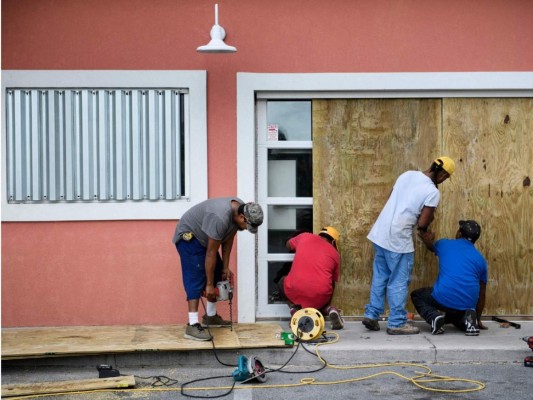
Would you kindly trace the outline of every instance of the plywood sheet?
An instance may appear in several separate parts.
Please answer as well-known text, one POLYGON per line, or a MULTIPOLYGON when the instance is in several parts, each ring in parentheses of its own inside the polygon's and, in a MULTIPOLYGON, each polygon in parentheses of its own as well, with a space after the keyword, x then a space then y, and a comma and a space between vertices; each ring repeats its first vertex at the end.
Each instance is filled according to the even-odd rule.
MULTIPOLYGON (((2 359, 30 358, 59 356, 146 351, 185 351, 211 349, 213 343, 189 340, 183 337, 185 326, 181 325, 165 325, 163 326, 106 326, 72 327, 20 328, 12 328, 2 329, 2 359)), ((275 337, 282 329, 279 324, 263 323, 265 324, 235 324, 232 331, 228 328, 210 328, 215 346, 220 349, 258 348, 267 347, 286 347, 283 341, 275 337)))
POLYGON ((7 397, 52 394, 59 393, 79 392, 106 389, 122 389, 135 386, 135 380, 134 376, 123 376, 119 377, 79 380, 75 380, 55 382, 47 382, 24 384, 20 384, 2 385, 2 397, 7 397))
POLYGON ((533 176, 533 98, 492 98, 488 99, 443 99, 443 146, 458 160, 457 170, 452 179, 445 200, 450 206, 443 216, 443 234, 454 237, 458 219, 476 219, 482 227, 482 234, 477 246, 486 257, 489 267, 489 284, 487 288, 486 313, 509 315, 533 315, 533 196, 532 182, 533 176))
MULTIPOLYGON (((366 237, 389 195, 395 180, 403 172, 410 169, 426 170, 436 156, 440 155, 441 137, 441 99, 342 99, 338 100, 313 100, 313 214, 315 231, 322 226, 330 224, 335 226, 341 231, 341 279, 335 290, 334 304, 343 310, 344 315, 362 315, 368 299, 372 273, 373 248, 366 237)), ((413 275, 413 286, 435 276, 435 260, 425 252, 417 251, 417 265, 422 267, 416 269, 413 275)))
POLYGON ((236 333, 240 348, 257 348, 280 347, 284 347, 284 341, 277 338, 277 337, 283 330, 281 326, 277 324, 267 323, 259 322, 261 323, 249 324, 239 324, 236 333))
MULTIPOLYGON (((533 176, 533 98, 447 99, 379 99, 313 100, 313 209, 315 230, 327 224, 335 225, 341 232, 341 280, 337 286, 334 302, 347 315, 362 315, 367 302, 372 274, 373 251, 366 236, 386 201, 396 177, 408 169, 426 169, 437 155, 448 155, 456 161, 457 170, 451 179, 440 185, 441 199, 432 227, 439 237, 455 237, 459 219, 475 219, 482 225, 483 233, 477 245, 489 263, 489 281, 485 314, 533 315, 533 191, 531 183, 533 176)), ((437 260, 419 240, 415 240, 415 264, 410 289, 432 285, 438 272, 437 260)), ((408 310, 415 311, 409 301, 408 310)))

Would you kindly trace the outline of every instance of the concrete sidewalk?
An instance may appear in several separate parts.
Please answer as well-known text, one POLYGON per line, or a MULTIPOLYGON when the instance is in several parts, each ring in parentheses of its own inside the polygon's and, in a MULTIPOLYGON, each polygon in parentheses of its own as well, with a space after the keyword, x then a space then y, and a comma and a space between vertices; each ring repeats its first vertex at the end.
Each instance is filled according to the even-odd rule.
MULTIPOLYGON (((286 364, 287 370, 314 371, 322 365, 315 355, 316 351, 331 366, 361 366, 356 370, 326 368, 320 371, 320 378, 325 382, 371 374, 366 368, 372 367, 380 371, 391 369, 403 374, 413 368, 418 371, 417 366, 372 365, 399 362, 420 364, 435 369, 436 375, 455 376, 490 382, 485 391, 468 394, 469 399, 497 398, 511 392, 518 399, 529 398, 530 392, 524 382, 528 382, 531 368, 521 367, 525 357, 533 355, 527 344, 520 338, 533 335, 533 321, 513 321, 521 324, 521 330, 513 327, 501 328, 499 323, 491 321, 485 323, 489 328, 476 337, 468 337, 454 327, 446 325, 444 335, 431 335, 429 326, 420 320, 414 323, 422 330, 419 335, 393 336, 386 334, 386 322, 380 322, 381 331, 369 331, 358 321, 346 321, 343 331, 325 331, 328 338, 339 337, 335 343, 319 345, 309 343, 284 347, 227 349, 214 351, 210 349, 179 351, 136 351, 113 354, 103 352, 97 355, 34 358, 2 361, 2 384, 9 385, 54 383, 76 380, 94 379, 98 377, 96 366, 101 363, 110 365, 122 374, 136 377, 136 390, 121 390, 118 394, 98 392, 84 394, 85 398, 99 400, 114 398, 142 399, 149 398, 165 400, 179 397, 180 384, 215 376, 226 376, 227 380, 217 381, 216 386, 233 384, 231 376, 239 356, 257 357, 266 368, 276 369, 286 364), (150 387, 154 377, 161 376, 169 377, 176 382, 169 391, 147 393, 143 390, 158 390, 150 387)), ((328 396, 333 399, 353 398, 354 386, 361 398, 376 397, 380 392, 383 397, 398 399, 415 398, 419 390, 396 379, 383 379, 358 385, 341 385, 333 391, 328 387, 308 386, 257 392, 257 397, 252 389, 238 390, 228 398, 254 398, 275 399, 297 395, 298 398, 316 398, 328 396)), ((302 377, 289 374, 272 374, 268 383, 283 385, 293 383, 302 377)), ((60 400, 81 398, 79 393, 46 397, 60 400)), ((449 394, 432 394, 430 398, 441 399, 449 398, 449 394)), ((283 330, 290 331, 288 320, 279 322, 283 330)))
MULTIPOLYGON (((310 343, 304 343, 306 348, 314 353, 316 348, 325 361, 331 364, 358 364, 400 362, 442 363, 483 362, 522 362, 525 357, 533 355, 528 346, 521 338, 525 336, 533 336, 533 321, 513 321, 521 324, 521 330, 513 327, 502 328, 499 323, 492 321, 483 321, 489 329, 481 331, 478 337, 468 337, 451 325, 445 325, 446 332, 441 335, 431 335, 430 326, 421 320, 414 323, 422 330, 418 335, 395 336, 386 334, 386 322, 380 322, 381 330, 377 332, 367 330, 360 321, 346 321, 344 330, 334 331, 326 331, 326 336, 332 338, 338 335, 338 340, 334 343, 317 346, 310 343)), ((213 365, 213 349, 205 350, 138 352, 115 354, 105 354, 90 356, 56 357, 3 361, 3 368, 27 366, 94 366, 98 364, 109 364, 118 368, 143 366, 150 367, 201 365, 213 365)), ((279 348, 255 348, 232 350, 217 350, 217 354, 221 359, 233 361, 241 354, 258 357, 269 365, 282 365, 295 353, 296 345, 279 348)), ((316 362, 315 358, 307 352, 299 350, 290 361, 290 365, 306 365, 311 361, 316 362)), ((290 331, 288 320, 279 322, 284 331, 290 331)), ((330 328, 327 321, 326 329, 330 328)))
POLYGON ((525 356, 533 355, 527 344, 520 339, 525 336, 533 336, 533 321, 514 321, 521 325, 520 330, 513 327, 502 328, 499 323, 491 321, 483 321, 489 329, 481 331, 479 336, 469 337, 451 325, 445 325, 445 333, 440 335, 432 335, 430 326, 422 321, 415 321, 415 325, 420 328, 421 332, 415 335, 387 335, 386 330, 386 322, 380 322, 381 330, 377 332, 366 329, 359 320, 345 323, 345 329, 338 331, 329 331, 328 334, 334 332, 339 334, 339 341, 335 344, 319 347, 319 352, 328 362, 343 364, 347 363, 404 362, 442 363, 453 362, 511 362, 522 361, 525 356))

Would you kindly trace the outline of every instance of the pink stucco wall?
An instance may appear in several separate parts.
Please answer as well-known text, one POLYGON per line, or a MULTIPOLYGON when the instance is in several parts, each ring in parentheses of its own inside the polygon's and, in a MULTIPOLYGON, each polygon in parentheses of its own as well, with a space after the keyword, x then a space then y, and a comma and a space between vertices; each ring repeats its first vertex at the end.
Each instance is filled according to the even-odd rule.
MULTIPOLYGON (((382 72, 533 71, 533 2, 528 0, 329 0, 219 0, 219 22, 227 31, 226 43, 238 47, 237 54, 211 55, 196 53, 196 47, 207 43, 214 18, 214 1, 198 0, 2 0, 2 69, 78 69, 181 70, 196 69, 208 71, 208 127, 209 197, 232 195, 236 190, 236 72, 382 72)), ((175 221, 124 221, 111 222, 2 223, 2 326, 24 326, 181 323, 186 320, 184 296, 181 287, 178 257, 170 241, 175 221)))

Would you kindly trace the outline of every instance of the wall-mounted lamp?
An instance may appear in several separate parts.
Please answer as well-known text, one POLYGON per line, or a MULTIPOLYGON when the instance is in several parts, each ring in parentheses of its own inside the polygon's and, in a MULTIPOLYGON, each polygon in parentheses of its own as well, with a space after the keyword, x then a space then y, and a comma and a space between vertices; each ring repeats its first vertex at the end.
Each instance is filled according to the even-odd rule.
POLYGON ((210 32, 211 40, 207 45, 198 47, 197 50, 199 52, 214 53, 224 53, 235 52, 238 50, 234 47, 225 44, 223 40, 226 36, 225 31, 218 23, 218 4, 215 4, 215 24, 212 28, 210 32))

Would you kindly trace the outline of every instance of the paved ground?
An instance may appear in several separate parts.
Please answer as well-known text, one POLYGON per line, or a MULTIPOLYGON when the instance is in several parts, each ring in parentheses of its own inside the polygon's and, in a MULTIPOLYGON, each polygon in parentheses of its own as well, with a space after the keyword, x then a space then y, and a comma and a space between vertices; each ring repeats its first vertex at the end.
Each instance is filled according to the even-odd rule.
MULTIPOLYGON (((234 381, 231 377, 240 354, 257 357, 267 367, 275 369, 288 362, 284 370, 304 372, 300 374, 279 372, 267 374, 267 381, 256 388, 241 384, 226 398, 241 399, 275 399, 291 397, 296 398, 322 399, 327 396, 329 400, 373 397, 429 399, 442 398, 480 399, 512 396, 513 400, 530 398, 533 391, 533 368, 523 367, 523 358, 533 354, 521 337, 533 335, 533 321, 517 321, 522 325, 521 329, 503 328, 497 322, 487 321, 488 331, 482 331, 479 337, 467 337, 452 326, 446 326, 446 334, 433 336, 424 322, 415 322, 423 330, 419 335, 405 336, 390 336, 385 333, 385 322, 381 322, 382 330, 378 332, 367 331, 359 321, 347 322, 344 330, 326 332, 327 337, 337 340, 334 344, 320 345, 305 344, 308 351, 295 347, 276 349, 248 349, 237 351, 214 351, 168 352, 24 360, 2 364, 2 384, 97 378, 96 365, 102 363, 111 364, 123 374, 136 376, 136 390, 46 397, 50 399, 156 399, 187 398, 180 393, 179 387, 189 381, 220 376, 222 378, 190 383, 186 388, 221 387, 227 389, 183 392, 191 396, 216 396, 228 391, 234 381), (487 386, 482 390, 466 393, 440 393, 419 388, 411 380, 420 372, 426 372, 431 367, 432 373, 477 381, 487 386), (172 387, 161 386, 154 389, 170 389, 163 391, 154 391, 151 384, 158 381, 153 377, 163 375, 178 381, 172 387), (408 362, 414 365, 368 367, 370 363, 408 362), (316 352, 329 364, 351 368, 327 368, 317 371, 322 365, 316 352), (302 378, 315 379, 323 384, 300 384, 302 378), (338 340, 333 333, 338 333, 338 340)), ((445 390, 471 389, 479 388, 478 383, 467 381, 441 381, 431 384, 445 390)), ((288 324, 283 321, 282 326, 288 330, 288 324)))

